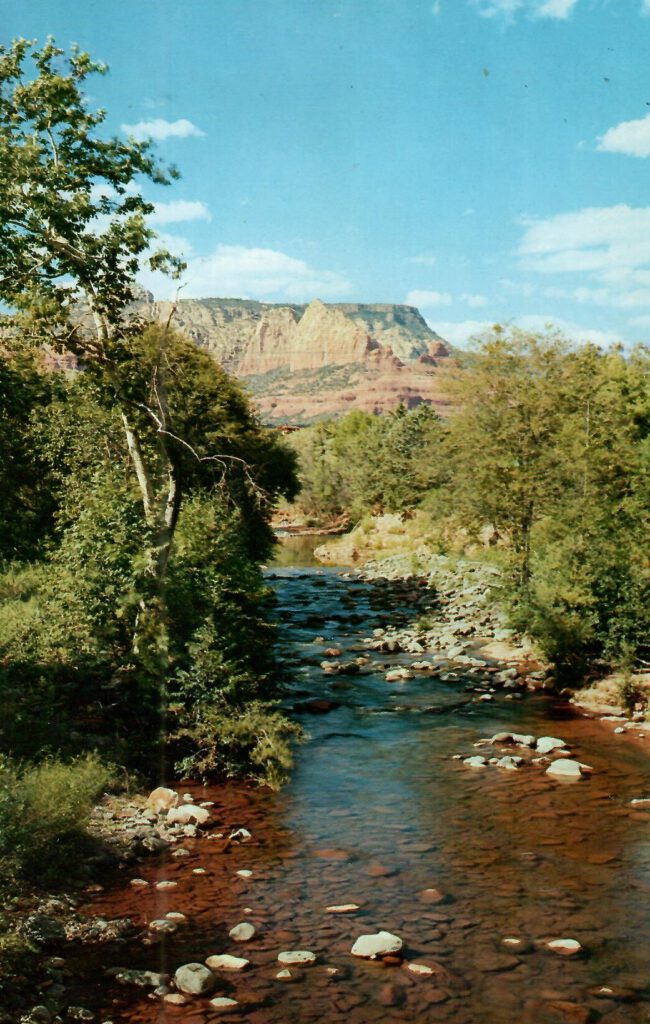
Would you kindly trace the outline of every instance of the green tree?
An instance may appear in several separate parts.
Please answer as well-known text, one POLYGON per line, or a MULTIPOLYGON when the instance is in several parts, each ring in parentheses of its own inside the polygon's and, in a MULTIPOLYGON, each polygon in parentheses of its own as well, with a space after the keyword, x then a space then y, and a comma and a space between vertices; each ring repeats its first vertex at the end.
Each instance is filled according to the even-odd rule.
POLYGON ((176 275, 183 266, 163 251, 151 252, 154 233, 145 219, 154 209, 134 185, 141 180, 167 185, 178 172, 160 167, 148 142, 103 137, 101 127, 106 114, 89 110, 83 91, 89 75, 106 73, 106 68, 75 48, 68 57, 50 40, 42 48, 20 39, 0 52, 0 298, 15 312, 16 338, 20 345, 26 336, 76 354, 96 390, 97 401, 116 410, 139 491, 144 545, 139 593, 140 606, 133 638, 133 653, 142 656, 148 647, 163 674, 168 658, 165 634, 167 572, 183 498, 190 479, 233 487, 242 503, 273 501, 276 472, 291 490, 291 472, 277 446, 262 436, 236 388, 224 388, 219 372, 180 343, 168 326, 143 333, 143 324, 133 313, 135 275, 143 264, 176 275))

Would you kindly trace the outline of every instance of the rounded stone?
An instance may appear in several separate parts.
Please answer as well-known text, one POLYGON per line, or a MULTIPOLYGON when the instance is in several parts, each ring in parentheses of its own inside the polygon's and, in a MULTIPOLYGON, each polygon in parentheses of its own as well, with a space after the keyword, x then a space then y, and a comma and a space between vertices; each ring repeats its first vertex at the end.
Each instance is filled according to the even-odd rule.
POLYGON ((382 930, 374 934, 362 935, 356 940, 351 950, 353 956, 369 959, 373 959, 400 952, 403 946, 402 940, 394 934, 382 930))
POLYGON ((232 928, 229 933, 230 938, 234 941, 243 942, 251 940, 257 932, 255 928, 250 922, 242 922, 232 928))
POLYGON ((303 966, 312 964, 316 962, 316 956, 313 952, 304 950, 295 950, 293 951, 283 951, 278 954, 278 962, 285 966, 303 966))
POLYGON ((198 963, 189 963, 178 968, 174 976, 175 985, 180 992, 192 995, 205 995, 214 989, 216 982, 216 978, 212 971, 202 964, 198 963))

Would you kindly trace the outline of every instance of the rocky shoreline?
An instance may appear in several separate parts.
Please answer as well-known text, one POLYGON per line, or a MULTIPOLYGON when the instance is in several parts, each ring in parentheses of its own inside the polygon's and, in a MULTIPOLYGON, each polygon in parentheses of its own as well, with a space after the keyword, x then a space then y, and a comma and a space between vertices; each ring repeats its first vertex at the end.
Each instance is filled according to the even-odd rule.
MULTIPOLYGON (((437 675, 444 684, 460 683, 464 701, 520 700, 528 693, 556 691, 552 665, 545 663, 528 639, 511 631, 499 606, 500 574, 494 567, 462 559, 451 565, 446 558, 425 551, 367 563, 361 571, 340 574, 371 584, 377 599, 396 591, 419 618, 407 624, 390 623, 373 629, 362 641, 367 653, 347 662, 340 647, 325 648, 320 666, 324 677, 353 675, 382 665, 382 654, 394 659, 383 663, 386 683, 437 675)), ((191 785, 184 793, 159 787, 147 797, 111 798, 95 808, 90 831, 102 848, 91 866, 96 878, 119 874, 135 894, 166 893, 171 897, 182 875, 206 874, 204 867, 195 867, 197 850, 226 853, 251 841, 251 833, 236 820, 226 823, 223 814, 215 815, 214 803, 201 799, 199 788, 191 785), (170 877, 143 878, 137 868, 149 860, 173 866, 170 877)), ((17 1002, 21 1024, 60 1024, 98 1019, 94 1011, 69 995, 75 981, 70 961, 84 948, 112 946, 113 951, 134 941, 155 951, 168 936, 180 934, 187 925, 186 913, 174 907, 148 919, 146 927, 129 916, 109 918, 82 912, 83 905, 103 892, 103 886, 94 880, 80 893, 44 897, 23 908, 22 934, 41 961, 17 1002)), ((194 998, 209 997, 209 1010, 221 1014, 255 1008, 220 981, 249 968, 249 958, 225 952, 206 951, 206 960, 175 964, 171 970, 133 968, 128 961, 101 968, 107 984, 147 991, 153 1001, 170 1007, 184 1005, 194 998)), ((475 742, 476 752, 464 750, 453 755, 461 770, 541 768, 552 778, 580 779, 592 772, 558 737, 502 732, 475 742)), ((418 961, 402 950, 402 938, 381 931, 357 937, 349 955, 376 958, 390 965, 403 965, 412 976, 435 976, 440 966, 418 961)), ((291 982, 299 971, 322 959, 320 951, 278 948, 276 981, 291 982)), ((611 707, 605 716, 591 709, 584 713, 610 722, 615 732, 643 740, 645 717, 639 710, 632 718, 611 707)), ((229 939, 241 947, 255 937, 255 925, 247 920, 231 923, 229 939)), ((564 956, 581 954, 573 939, 551 938, 544 948, 564 956), (550 942, 566 943, 556 950, 550 942)), ((335 705, 317 697, 295 710, 323 713, 335 705)), ((355 913, 357 904, 327 906, 330 914, 355 913)), ((252 866, 239 867, 235 874, 243 882, 253 874, 252 866)), ((341 968, 322 962, 321 966, 334 978, 341 968)), ((0 1015, 0 1024, 11 1024, 17 1017, 0 1015)))

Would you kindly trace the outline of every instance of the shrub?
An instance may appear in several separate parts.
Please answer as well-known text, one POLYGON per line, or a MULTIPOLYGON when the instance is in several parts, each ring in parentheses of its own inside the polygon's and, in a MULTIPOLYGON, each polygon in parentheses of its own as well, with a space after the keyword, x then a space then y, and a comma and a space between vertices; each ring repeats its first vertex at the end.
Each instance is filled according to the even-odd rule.
POLYGON ((113 769, 102 763, 95 754, 88 754, 66 764, 52 757, 38 765, 21 768, 6 757, 0 758, 0 893, 26 882, 56 881, 64 875, 68 878, 70 854, 82 839, 94 801, 114 780, 113 769))
POLYGON ((246 776, 277 790, 286 779, 292 764, 291 740, 301 737, 301 728, 296 724, 291 722, 271 704, 260 701, 253 701, 238 710, 230 706, 208 706, 199 713, 192 727, 180 731, 175 738, 179 741, 189 741, 193 749, 177 766, 184 775, 208 777, 216 773, 227 777, 246 776))

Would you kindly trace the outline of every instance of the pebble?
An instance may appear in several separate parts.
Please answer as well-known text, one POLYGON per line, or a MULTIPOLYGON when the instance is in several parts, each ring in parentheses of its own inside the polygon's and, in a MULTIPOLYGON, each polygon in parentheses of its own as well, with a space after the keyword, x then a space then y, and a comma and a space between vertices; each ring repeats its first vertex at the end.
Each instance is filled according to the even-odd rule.
POLYGON ((474 768, 487 768, 487 762, 486 758, 480 755, 476 755, 464 759, 463 762, 466 766, 474 768))
POLYGON ((317 958, 313 952, 302 950, 296 950, 294 951, 284 951, 279 953, 277 958, 278 962, 285 966, 302 966, 314 964, 317 958))
POLYGON ((253 871, 248 869, 241 869, 236 872, 238 877, 245 878, 249 878, 253 876, 253 871))
POLYGON ((410 972, 419 976, 426 977, 434 975, 436 972, 431 968, 423 964, 411 962, 406 965, 407 968, 410 972))
POLYGON ((335 905, 326 906, 325 910, 329 913, 340 914, 352 913, 360 909, 359 905, 353 903, 349 904, 335 905))
POLYGON ((178 925, 173 920, 165 919, 154 919, 149 924, 149 930, 161 934, 172 934, 177 931, 178 925))
POLYGON ((248 941, 253 938, 256 933, 255 927, 250 922, 242 922, 233 927, 229 932, 230 938, 238 942, 248 941))
POLYGON ((227 954, 209 956, 204 963, 212 970, 242 971, 250 964, 249 960, 227 954))
POLYGON ((177 888, 178 884, 176 881, 166 880, 162 880, 157 882, 155 886, 156 889, 162 891, 169 890, 177 888))
POLYGON ((130 880, 130 885, 134 887, 149 887, 149 882, 143 879, 139 878, 135 878, 130 880))
POLYGON ((583 946, 575 939, 560 938, 551 940, 546 943, 546 949, 563 956, 572 956, 582 952, 583 946))
POLYGON ((285 968, 275 974, 276 979, 284 982, 297 980, 290 970, 285 968))
POLYGON ((209 1004, 211 1008, 218 1011, 225 1012, 232 1010, 238 1006, 238 1001, 227 997, 217 997, 209 1001, 209 1004))
POLYGON ((169 993, 163 997, 164 1001, 169 1004, 181 1006, 185 1005, 188 1001, 184 995, 180 993, 169 993))

